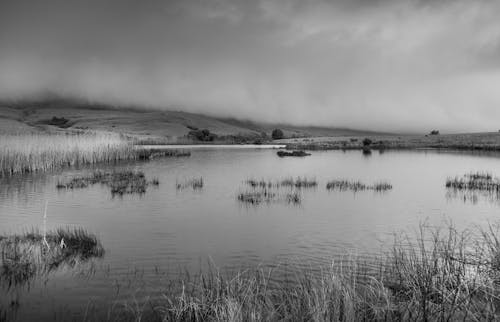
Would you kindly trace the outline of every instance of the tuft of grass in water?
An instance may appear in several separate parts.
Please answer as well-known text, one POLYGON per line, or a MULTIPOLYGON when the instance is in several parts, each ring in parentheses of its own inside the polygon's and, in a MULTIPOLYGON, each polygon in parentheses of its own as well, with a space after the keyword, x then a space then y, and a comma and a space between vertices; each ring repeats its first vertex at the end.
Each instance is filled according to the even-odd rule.
POLYGON ((448 188, 456 190, 482 191, 500 194, 500 179, 494 177, 489 173, 482 173, 478 172, 464 175, 463 177, 447 178, 445 186, 448 188))
POLYGON ((384 181, 378 182, 372 185, 367 185, 359 181, 354 181, 339 179, 341 180, 333 180, 329 181, 326 185, 326 189, 329 190, 348 191, 359 192, 357 191, 372 190, 378 192, 388 191, 392 189, 392 185, 389 183, 384 181))
POLYGON ((0 236, 0 251, 1 255, 0 278, 10 287, 28 282, 38 274, 49 272, 63 265, 74 266, 81 262, 87 261, 92 258, 101 258, 104 254, 104 249, 96 236, 80 228, 72 229, 64 229, 60 228, 55 231, 47 232, 44 237, 37 229, 21 235, 0 236))
POLYGON ((348 190, 355 191, 359 191, 366 190, 366 185, 358 181, 338 180, 332 180, 327 183, 326 188, 326 189, 331 190, 337 190, 344 191, 348 190))
POLYGON ((264 202, 269 203, 275 200, 276 196, 276 193, 270 191, 269 189, 263 188, 264 189, 241 192, 240 192, 237 197, 238 201, 242 202, 247 204, 258 205, 264 202))
POLYGON ((288 203, 286 204, 300 205, 302 201, 301 195, 297 192, 291 192, 282 194, 275 192, 271 189, 265 188, 260 188, 244 191, 237 194, 237 200, 243 203, 253 205, 259 205, 263 203, 268 203, 266 204, 281 202, 288 203))
POLYGON ((381 181, 383 182, 378 182, 374 184, 372 189, 379 192, 390 190, 392 189, 392 185, 388 182, 387 182, 381 181))
POLYGON ((253 188, 278 188, 282 187, 301 188, 313 188, 317 186, 317 182, 315 178, 299 177, 295 179, 291 177, 286 178, 275 181, 260 179, 250 178, 245 181, 246 184, 253 188))
POLYGON ((298 188, 313 188, 317 186, 317 183, 316 179, 312 178, 303 177, 297 177, 294 181, 293 178, 289 178, 282 181, 280 183, 281 186, 286 186, 298 188))
POLYGON ((148 185, 159 185, 159 179, 155 178, 150 182, 147 181, 143 172, 139 171, 130 171, 126 170, 124 171, 106 172, 96 171, 89 175, 88 176, 76 177, 65 183, 59 182, 55 185, 59 189, 77 189, 84 188, 99 183, 109 187, 113 195, 117 194, 119 195, 137 193, 142 194, 146 192, 148 185))
POLYGON ((176 189, 178 190, 182 190, 187 188, 191 188, 194 190, 200 190, 203 188, 204 184, 203 177, 198 177, 200 178, 194 178, 186 179, 183 181, 176 181, 176 189))

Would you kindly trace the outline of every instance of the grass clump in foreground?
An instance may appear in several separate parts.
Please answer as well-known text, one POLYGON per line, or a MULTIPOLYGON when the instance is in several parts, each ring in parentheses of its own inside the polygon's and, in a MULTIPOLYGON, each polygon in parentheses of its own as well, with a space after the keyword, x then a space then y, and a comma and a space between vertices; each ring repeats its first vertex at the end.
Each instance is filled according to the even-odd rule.
POLYGON ((143 172, 139 171, 126 171, 104 172, 100 171, 96 171, 87 176, 76 177, 65 183, 59 181, 56 186, 59 189, 75 189, 84 188, 99 183, 109 187, 113 195, 119 195, 137 193, 141 194, 145 193, 148 186, 151 185, 159 185, 159 179, 154 177, 152 181, 147 181, 143 172))
POLYGON ((187 188, 191 188, 194 190, 200 190, 203 188, 204 184, 203 177, 198 177, 200 178, 195 178, 187 179, 180 181, 176 180, 176 189, 178 190, 182 190, 187 188))
POLYGON ((230 274, 224 274, 215 269, 194 276, 188 275, 181 276, 165 292, 162 300, 152 301, 141 306, 125 305, 126 310, 117 315, 122 320, 195 321, 458 321, 491 321, 500 319, 500 264, 500 246, 497 228, 476 232, 471 230, 458 231, 451 225, 443 229, 422 225, 415 234, 401 234, 396 236, 393 247, 377 262, 366 263, 361 259, 353 259, 340 265, 336 262, 328 268, 312 267, 308 269, 291 267, 294 273, 285 274, 277 269, 259 269, 230 274))
POLYGON ((47 273, 63 265, 68 265, 72 267, 91 258, 101 258, 104 254, 104 250, 101 244, 95 235, 89 233, 82 229, 78 228, 76 229, 59 229, 55 231, 48 232, 44 235, 38 231, 34 231, 20 235, 0 236, 0 250, 1 256, 0 277, 0 281, 5 281, 9 287, 26 283, 32 279, 38 274, 43 273, 47 273))
POLYGON ((372 185, 368 185, 363 183, 359 181, 341 180, 331 180, 326 185, 326 189, 329 190, 347 191, 347 190, 355 192, 368 190, 372 190, 378 192, 388 191, 392 189, 392 185, 389 183, 384 181, 378 182, 372 185))
POLYGON ((131 142, 119 135, 115 134, 92 133, 70 135, 52 134, 6 135, 0 136, 0 177, 10 175, 53 170, 69 166, 77 166, 86 164, 107 163, 112 163, 124 160, 148 160, 156 157, 175 156, 189 156, 189 152, 180 150, 135 148, 131 142))

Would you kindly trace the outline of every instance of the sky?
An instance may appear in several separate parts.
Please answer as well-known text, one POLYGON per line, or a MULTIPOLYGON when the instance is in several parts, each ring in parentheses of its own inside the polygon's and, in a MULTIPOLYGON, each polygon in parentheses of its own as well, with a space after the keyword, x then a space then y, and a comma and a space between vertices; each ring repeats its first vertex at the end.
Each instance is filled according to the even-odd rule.
POLYGON ((47 92, 99 102, 154 107, 261 121, 389 131, 424 132, 437 128, 442 132, 499 131, 500 124, 500 0, 141 0, 0 0, 0 98, 32 98, 47 92))

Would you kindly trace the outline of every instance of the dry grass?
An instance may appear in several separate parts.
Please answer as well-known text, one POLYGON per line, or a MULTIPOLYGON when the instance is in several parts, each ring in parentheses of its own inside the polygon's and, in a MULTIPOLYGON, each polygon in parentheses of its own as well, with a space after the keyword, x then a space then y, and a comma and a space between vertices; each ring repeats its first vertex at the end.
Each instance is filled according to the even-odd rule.
POLYGON ((336 264, 326 268, 312 267, 308 269, 297 268, 293 274, 284 277, 279 270, 267 269, 247 270, 227 275, 213 268, 196 276, 185 274, 165 291, 163 299, 140 305, 127 303, 117 316, 121 320, 194 321, 458 321, 491 321, 500 319, 499 253, 498 230, 496 226, 477 231, 470 230, 458 231, 451 225, 441 229, 423 225, 413 234, 400 234, 396 236, 393 248, 372 265, 369 271, 365 262, 354 258, 342 265, 336 264))
POLYGON ((121 160, 132 159, 136 159, 137 155, 132 145, 118 135, 90 133, 82 135, 5 135, 0 137, 0 176, 12 175, 13 174, 52 170, 67 166, 75 166, 85 164, 93 164, 103 162, 115 162, 121 160))

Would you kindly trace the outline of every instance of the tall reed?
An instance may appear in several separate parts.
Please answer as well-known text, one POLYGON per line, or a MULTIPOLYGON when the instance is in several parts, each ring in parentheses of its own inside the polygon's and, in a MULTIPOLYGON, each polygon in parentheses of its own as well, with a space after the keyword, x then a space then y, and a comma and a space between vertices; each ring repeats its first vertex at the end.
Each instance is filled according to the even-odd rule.
POLYGON ((67 166, 73 166, 85 164, 91 164, 103 162, 115 162, 120 160, 133 159, 139 158, 133 147, 128 141, 115 134, 88 133, 77 135, 51 135, 45 134, 13 135, 8 135, 0 136, 0 176, 5 176, 13 174, 52 170, 67 166))

